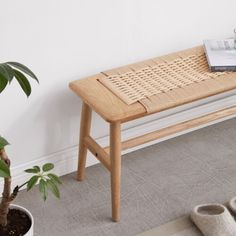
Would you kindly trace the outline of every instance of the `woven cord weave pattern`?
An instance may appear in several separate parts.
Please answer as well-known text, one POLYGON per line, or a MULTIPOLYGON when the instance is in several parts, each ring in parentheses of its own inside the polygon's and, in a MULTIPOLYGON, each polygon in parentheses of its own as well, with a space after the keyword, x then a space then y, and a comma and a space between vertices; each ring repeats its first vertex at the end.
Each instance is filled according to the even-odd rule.
POLYGON ((108 76, 99 81, 108 88, 122 100, 129 105, 141 100, 141 99, 148 98, 154 95, 161 93, 165 93, 171 90, 178 88, 183 88, 191 84, 196 83, 209 79, 214 79, 223 74, 226 74, 226 72, 219 72, 215 73, 209 72, 208 65, 205 54, 201 51, 200 53, 193 53, 192 55, 184 56, 179 56, 172 60, 168 61, 161 60, 157 62, 153 61, 153 63, 151 66, 147 65, 140 69, 131 69, 124 73, 119 73, 108 76))

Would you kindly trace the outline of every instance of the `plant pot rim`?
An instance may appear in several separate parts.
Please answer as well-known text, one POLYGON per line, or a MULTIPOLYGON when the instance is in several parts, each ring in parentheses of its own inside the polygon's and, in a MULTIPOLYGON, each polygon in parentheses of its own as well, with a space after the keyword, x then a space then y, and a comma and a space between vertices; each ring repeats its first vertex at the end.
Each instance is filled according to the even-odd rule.
POLYGON ((31 221, 31 225, 29 229, 25 235, 26 236, 34 235, 33 234, 34 224, 34 220, 33 216, 29 210, 22 206, 15 204, 10 204, 10 209, 17 209, 26 213, 29 217, 31 221))

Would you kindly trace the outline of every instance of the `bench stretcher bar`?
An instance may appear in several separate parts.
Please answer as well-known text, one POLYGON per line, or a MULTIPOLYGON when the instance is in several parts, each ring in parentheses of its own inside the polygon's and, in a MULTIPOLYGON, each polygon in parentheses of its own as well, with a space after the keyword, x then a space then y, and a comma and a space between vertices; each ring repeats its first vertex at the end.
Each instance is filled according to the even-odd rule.
POLYGON ((88 136, 84 138, 84 143, 86 146, 95 157, 96 157, 110 172, 111 168, 110 158, 107 152, 90 136, 88 136))
MULTIPOLYGON (((192 128, 194 128, 225 117, 236 114, 236 106, 234 106, 212 113, 193 119, 176 124, 159 130, 142 135, 122 142, 121 145, 121 149, 124 150, 144 144, 176 133, 192 128)), ((84 143, 87 147, 100 162, 111 172, 111 167, 110 158, 109 154, 110 148, 109 146, 104 148, 99 145, 90 135, 84 139, 84 143)))

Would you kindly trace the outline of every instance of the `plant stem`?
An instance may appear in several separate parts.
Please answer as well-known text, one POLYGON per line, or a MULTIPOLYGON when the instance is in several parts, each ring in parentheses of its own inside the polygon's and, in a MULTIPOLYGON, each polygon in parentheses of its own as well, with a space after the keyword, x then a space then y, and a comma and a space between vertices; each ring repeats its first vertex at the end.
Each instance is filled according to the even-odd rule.
MULTIPOLYGON (((24 186, 27 184, 28 184, 29 181, 28 181, 23 184, 19 186, 16 186, 14 190, 16 190, 17 187, 18 191, 24 186)), ((14 191, 13 190, 13 192, 14 192, 14 191)))
POLYGON ((17 196, 19 191, 22 187, 28 183, 28 181, 23 184, 19 186, 17 185, 14 189, 11 195, 10 196, 10 202, 12 202, 16 197, 17 196))
MULTIPOLYGON (((4 187, 2 195, 2 199, 0 205, 0 226, 4 227, 5 226, 7 225, 7 215, 9 211, 9 207, 10 203, 14 200, 15 196, 16 195, 11 194, 11 177, 7 177, 5 178, 4 179, 4 187)), ((5 149, 1 149, 0 152, 0 159, 3 160, 10 168, 10 161, 5 151, 5 149)))

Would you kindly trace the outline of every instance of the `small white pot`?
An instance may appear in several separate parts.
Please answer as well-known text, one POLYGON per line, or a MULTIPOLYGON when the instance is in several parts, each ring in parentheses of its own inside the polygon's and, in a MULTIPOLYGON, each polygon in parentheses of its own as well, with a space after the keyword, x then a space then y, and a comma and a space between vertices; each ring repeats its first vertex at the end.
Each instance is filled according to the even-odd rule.
POLYGON ((33 236, 34 234, 34 219, 31 213, 25 208, 21 206, 13 204, 11 204, 10 208, 12 209, 16 209, 24 212, 28 215, 31 221, 31 226, 29 230, 24 236, 33 236))

